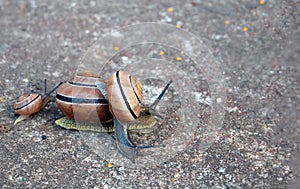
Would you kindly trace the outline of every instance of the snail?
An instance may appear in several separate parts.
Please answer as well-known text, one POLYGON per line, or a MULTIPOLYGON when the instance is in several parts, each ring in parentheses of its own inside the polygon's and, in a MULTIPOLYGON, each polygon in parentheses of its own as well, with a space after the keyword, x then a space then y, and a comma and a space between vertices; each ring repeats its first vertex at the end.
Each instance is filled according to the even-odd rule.
POLYGON ((108 83, 107 91, 110 110, 114 116, 115 137, 119 151, 134 162, 136 154, 137 149, 155 147, 157 146, 137 146, 131 142, 127 129, 132 125, 138 124, 142 127, 149 126, 154 126, 160 116, 156 113, 155 109, 157 105, 165 93, 172 81, 169 81, 153 104, 148 107, 141 107, 142 97, 143 90, 141 82, 126 72, 122 71, 117 71, 109 78, 108 83))
MULTIPOLYGON (((70 129, 71 125, 67 123, 75 119, 79 123, 98 123, 105 124, 111 122, 113 118, 109 110, 108 102, 103 93, 97 88, 96 83, 102 84, 106 87, 106 83, 98 77, 95 73, 88 71, 77 74, 73 79, 72 79, 59 87, 56 94, 56 103, 58 107, 66 117, 56 120, 56 124, 60 126, 65 128, 70 129)), ((106 92, 106 90, 102 90, 106 92)), ((83 128, 80 130, 84 130, 83 128)))
POLYGON ((128 130, 144 129, 153 127, 157 122, 160 116, 156 113, 155 108, 171 83, 172 81, 168 83, 159 96, 151 106, 147 107, 141 106, 143 89, 141 82, 134 77, 123 71, 118 71, 113 74, 106 83, 102 80, 94 73, 88 71, 79 74, 72 80, 62 85, 57 91, 56 98, 57 106, 62 112, 66 116, 56 120, 55 123, 63 128, 97 132, 113 132, 120 152, 133 161, 134 161, 136 153, 136 149, 154 147, 152 146, 137 146, 132 143, 128 134, 128 130))
POLYGON ((14 105, 14 109, 15 113, 21 115, 15 120, 14 124, 18 124, 17 123, 26 119, 31 115, 36 113, 38 112, 47 105, 50 100, 51 100, 50 95, 53 91, 57 89, 62 83, 63 82, 60 83, 55 87, 48 93, 46 93, 46 81, 45 79, 44 94, 43 96, 40 94, 35 93, 31 94, 24 94, 18 97, 17 97, 16 101, 14 105))

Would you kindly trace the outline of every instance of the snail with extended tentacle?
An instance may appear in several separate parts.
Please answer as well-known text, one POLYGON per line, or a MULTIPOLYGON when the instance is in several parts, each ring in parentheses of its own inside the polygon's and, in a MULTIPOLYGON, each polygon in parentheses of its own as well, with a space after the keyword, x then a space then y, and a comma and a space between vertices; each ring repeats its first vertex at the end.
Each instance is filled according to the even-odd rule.
POLYGON ((59 108, 66 116, 55 121, 56 124, 64 128, 71 129, 99 132, 115 132, 115 136, 119 150, 127 157, 134 161, 137 148, 147 148, 153 146, 137 146, 132 143, 128 134, 127 130, 149 128, 154 126, 157 122, 158 116, 155 112, 155 108, 158 103, 168 88, 172 81, 169 82, 157 99, 150 107, 142 107, 141 104, 143 91, 141 82, 134 77, 123 71, 116 71, 110 78, 107 84, 95 74, 91 72, 86 72, 78 74, 75 78, 63 85, 57 90, 56 101, 59 108), (113 119, 113 124, 109 122, 113 119))
POLYGON ((153 147, 155 146, 137 146, 132 143, 129 136, 127 131, 129 126, 133 124, 145 125, 149 125, 154 126, 158 120, 154 117, 159 115, 155 113, 155 108, 166 91, 172 81, 167 84, 159 96, 156 100, 151 106, 142 108, 144 109, 141 112, 141 108, 142 96, 143 90, 141 82, 134 77, 123 71, 117 71, 112 75, 108 81, 108 91, 107 89, 109 103, 111 111, 115 117, 114 122, 115 132, 115 136, 117 143, 119 149, 123 154, 134 162, 136 154, 137 149, 153 147))
POLYGON ((46 79, 45 81, 45 88, 44 92, 45 94, 43 96, 39 94, 33 93, 35 94, 24 94, 18 97, 14 105, 14 109, 15 113, 21 115, 15 120, 14 124, 18 124, 17 123, 26 119, 31 115, 36 113, 40 111, 41 109, 47 105, 47 104, 51 99, 49 95, 57 88, 62 84, 62 82, 60 83, 48 93, 46 95, 46 79))

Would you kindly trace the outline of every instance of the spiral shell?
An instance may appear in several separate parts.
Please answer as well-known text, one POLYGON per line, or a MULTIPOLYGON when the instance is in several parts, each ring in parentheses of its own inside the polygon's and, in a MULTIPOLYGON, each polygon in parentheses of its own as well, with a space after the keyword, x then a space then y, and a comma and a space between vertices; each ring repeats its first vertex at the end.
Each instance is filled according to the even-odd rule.
POLYGON ((109 110, 108 101, 104 97, 104 96, 96 86, 96 83, 101 82, 106 83, 98 77, 95 73, 91 72, 83 72, 74 77, 72 80, 61 85, 57 91, 56 98, 56 102, 58 107, 62 112, 65 115, 78 121, 82 122, 99 123, 99 122, 104 123, 110 122, 112 120, 112 116, 109 110))
POLYGON ((39 112, 42 108, 43 104, 41 95, 37 94, 23 94, 17 98, 15 103, 14 106, 14 110, 16 114, 25 115, 30 115, 39 112))
POLYGON ((135 78, 135 77, 124 71, 117 71, 110 77, 107 84, 108 86, 107 90, 109 105, 110 110, 116 118, 121 122, 130 122, 135 120, 140 115, 141 107, 142 95, 143 91, 141 82, 135 78))

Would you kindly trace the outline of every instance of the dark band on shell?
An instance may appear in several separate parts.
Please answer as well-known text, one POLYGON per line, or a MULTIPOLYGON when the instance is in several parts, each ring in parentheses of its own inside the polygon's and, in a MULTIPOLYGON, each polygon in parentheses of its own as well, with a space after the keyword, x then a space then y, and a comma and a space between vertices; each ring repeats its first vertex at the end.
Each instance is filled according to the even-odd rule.
MULTIPOLYGON (((124 92, 122 84, 120 80, 119 71, 117 71, 116 74, 117 82, 121 93, 127 108, 130 112, 133 118, 136 119, 137 117, 137 116, 133 110, 130 106, 130 105, 127 98, 126 97, 125 92, 124 92)), ((129 75, 129 78, 131 86, 132 86, 131 78, 129 75)), ((134 93, 136 97, 137 97, 136 91, 134 89, 133 91, 134 93)), ((136 99, 138 99, 139 103, 140 103, 140 102, 139 98, 136 99)))

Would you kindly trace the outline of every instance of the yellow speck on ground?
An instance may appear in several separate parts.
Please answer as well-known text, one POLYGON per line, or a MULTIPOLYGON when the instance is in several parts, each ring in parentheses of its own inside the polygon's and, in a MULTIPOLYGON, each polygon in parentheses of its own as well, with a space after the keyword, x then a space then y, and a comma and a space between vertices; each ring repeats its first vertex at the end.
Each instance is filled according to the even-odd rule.
POLYGON ((164 51, 160 51, 159 53, 160 55, 164 55, 166 53, 164 51))
POLYGON ((172 13, 174 11, 173 7, 170 7, 166 10, 170 13, 172 13))
POLYGON ((119 50, 119 47, 114 47, 114 50, 117 51, 119 50))
POLYGON ((2 97, 0 97, 0 102, 1 104, 4 100, 4 98, 2 97))
POLYGON ((265 0, 260 0, 259 4, 260 2, 260 5, 264 5, 265 4, 265 0))
POLYGON ((181 28, 182 26, 182 25, 178 23, 177 25, 176 23, 176 28, 181 28))
POLYGON ((230 20, 225 20, 224 24, 225 23, 227 25, 231 24, 230 23, 230 20))
POLYGON ((112 163, 108 163, 107 166, 108 168, 112 168, 113 166, 113 164, 112 163))
POLYGON ((181 61, 182 59, 182 57, 178 56, 176 58, 177 61, 181 61))
POLYGON ((247 27, 243 27, 243 31, 246 32, 250 29, 247 27))

